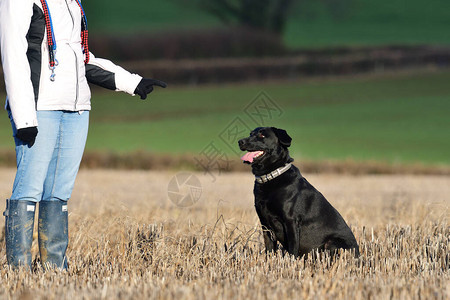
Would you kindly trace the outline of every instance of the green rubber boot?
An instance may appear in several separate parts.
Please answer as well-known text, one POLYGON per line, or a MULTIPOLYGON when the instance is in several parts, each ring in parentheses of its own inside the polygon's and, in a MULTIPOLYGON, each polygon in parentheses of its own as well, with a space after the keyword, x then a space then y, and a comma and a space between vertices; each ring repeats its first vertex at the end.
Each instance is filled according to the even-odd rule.
POLYGON ((68 217, 67 202, 65 201, 58 200, 54 201, 41 201, 39 204, 38 231, 38 236, 39 250, 42 264, 44 269, 53 268, 67 269, 67 258, 65 254, 68 246, 68 217))
POLYGON ((5 217, 5 231, 6 251, 7 261, 9 265, 15 268, 22 266, 27 267, 31 269, 31 262, 32 258, 31 253, 31 249, 33 238, 34 220, 36 203, 31 201, 14 200, 6 199, 6 209, 3 214, 5 217))

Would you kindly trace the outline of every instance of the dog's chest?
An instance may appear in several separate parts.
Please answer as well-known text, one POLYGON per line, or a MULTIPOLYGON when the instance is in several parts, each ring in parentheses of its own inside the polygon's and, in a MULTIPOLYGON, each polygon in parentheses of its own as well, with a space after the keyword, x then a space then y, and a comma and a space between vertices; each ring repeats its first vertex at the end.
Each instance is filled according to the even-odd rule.
POLYGON ((283 219, 283 211, 284 203, 275 197, 271 195, 264 195, 264 197, 258 196, 255 195, 255 207, 258 214, 260 218, 265 219, 272 219, 274 218, 279 219, 283 219))
POLYGON ((301 194, 302 186, 300 183, 300 176, 289 181, 284 181, 283 184, 256 184, 254 187, 255 207, 260 218, 263 219, 271 219, 275 218, 281 220, 292 217, 295 211, 299 212, 298 207, 302 206, 299 195, 301 194))

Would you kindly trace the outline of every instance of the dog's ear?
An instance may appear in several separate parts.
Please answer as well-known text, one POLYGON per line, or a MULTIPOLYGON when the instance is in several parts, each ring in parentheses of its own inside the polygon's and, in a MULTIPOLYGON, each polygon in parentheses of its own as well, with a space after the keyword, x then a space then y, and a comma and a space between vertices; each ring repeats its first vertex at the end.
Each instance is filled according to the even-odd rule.
POLYGON ((281 145, 288 147, 291 145, 292 138, 289 136, 285 130, 273 127, 271 128, 277 137, 281 145))

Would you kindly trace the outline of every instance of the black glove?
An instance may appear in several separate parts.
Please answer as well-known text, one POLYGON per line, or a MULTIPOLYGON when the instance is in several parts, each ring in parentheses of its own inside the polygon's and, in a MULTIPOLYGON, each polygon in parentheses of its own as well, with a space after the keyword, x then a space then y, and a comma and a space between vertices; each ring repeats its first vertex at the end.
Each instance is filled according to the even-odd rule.
POLYGON ((29 147, 32 147, 34 145, 36 137, 38 133, 38 131, 37 127, 25 127, 27 128, 22 128, 17 130, 16 137, 24 142, 24 143, 29 145, 29 147))
POLYGON ((153 79, 151 79, 143 78, 139 83, 134 92, 134 93, 139 95, 140 96, 142 100, 146 99, 148 94, 152 92, 154 88, 154 86, 158 86, 163 88, 167 88, 167 84, 165 82, 153 79))

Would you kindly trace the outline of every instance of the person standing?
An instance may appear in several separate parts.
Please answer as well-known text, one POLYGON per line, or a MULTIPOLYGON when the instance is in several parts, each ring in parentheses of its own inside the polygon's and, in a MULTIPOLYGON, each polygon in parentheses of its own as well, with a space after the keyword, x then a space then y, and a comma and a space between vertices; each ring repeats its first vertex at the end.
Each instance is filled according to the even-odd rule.
POLYGON ((67 203, 70 198, 85 146, 88 130, 91 92, 88 83, 92 83, 111 90, 121 91, 133 95, 137 94, 144 100, 156 85, 165 89, 166 83, 131 73, 108 60, 95 57, 89 50, 87 19, 80 0, 0 0, 0 34, 1 54, 7 97, 5 107, 11 122, 16 151, 17 169, 10 198, 6 201, 5 220, 5 232, 7 263, 13 267, 23 266, 31 268, 31 252, 36 204, 39 203, 38 227, 38 240, 41 262, 45 268, 52 267, 67 269, 66 251, 68 244, 68 214, 67 203))

